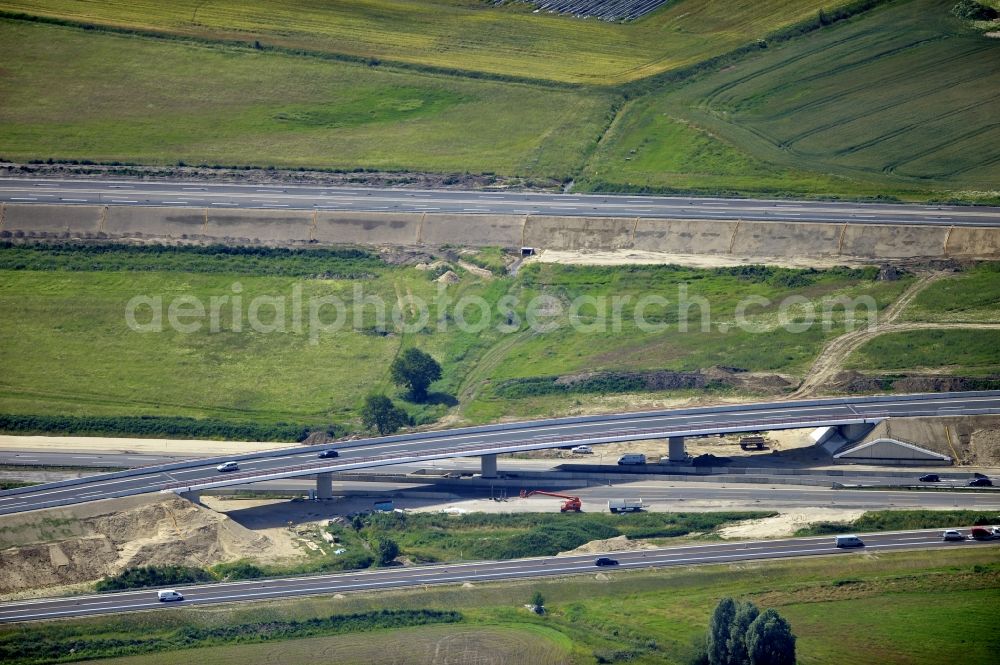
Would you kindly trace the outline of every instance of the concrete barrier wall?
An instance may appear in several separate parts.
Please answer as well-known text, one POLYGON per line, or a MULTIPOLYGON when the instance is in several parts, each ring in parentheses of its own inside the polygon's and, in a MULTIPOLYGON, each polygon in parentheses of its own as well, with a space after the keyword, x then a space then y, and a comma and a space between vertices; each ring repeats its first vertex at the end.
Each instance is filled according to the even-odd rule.
POLYGON ((117 206, 108 206, 107 217, 103 230, 111 236, 161 237, 175 239, 186 237, 197 237, 205 234, 206 211, 202 209, 181 209, 117 206))
POLYGON ((732 254, 739 256, 760 256, 764 257, 807 256, 824 257, 837 255, 843 225, 793 222, 740 222, 732 246, 732 254))
POLYGON ((995 258, 1000 257, 1000 233, 997 229, 987 228, 954 227, 947 237, 945 251, 946 256, 962 258, 995 258))
POLYGON ((687 254, 724 254, 729 253, 734 234, 738 224, 736 221, 714 221, 707 224, 701 221, 687 220, 672 220, 649 218, 640 218, 635 228, 633 248, 639 250, 659 252, 687 254))
MULTIPOLYGON (((882 258, 939 257, 944 255, 944 244, 950 230, 946 227, 889 225, 846 225, 840 253, 846 256, 877 259, 882 258)), ((996 234, 1000 229, 990 229, 996 234)))
POLYGON ((410 246, 419 244, 420 228, 423 215, 419 213, 327 212, 318 214, 314 237, 317 242, 331 244, 386 245, 395 245, 410 246))
POLYGON ((427 214, 424 218, 421 233, 421 243, 433 246, 439 246, 447 244, 474 247, 498 246, 503 247, 516 247, 522 244, 523 233, 526 220, 526 216, 498 215, 427 214))
POLYGON ((557 217, 551 216, 530 216, 526 219, 524 234, 524 245, 546 249, 577 250, 610 250, 630 248, 632 244, 632 235, 637 223, 638 218, 557 217))
POLYGON ((47 237, 130 237, 202 240, 216 242, 282 244, 316 243, 379 246, 457 245, 518 247, 525 244, 539 249, 611 251, 632 249, 670 254, 730 255, 754 260, 783 257, 840 257, 867 260, 946 257, 1000 259, 1000 228, 948 227, 796 222, 755 222, 724 220, 669 220, 665 219, 443 214, 293 210, 156 208, 150 207, 25 204, 4 204, 0 227, 2 235, 47 237))
POLYGON ((100 224, 105 209, 100 206, 77 206, 34 204, 5 204, 3 210, 3 223, 0 230, 54 234, 70 233, 75 234, 95 234, 101 231, 100 224))
POLYGON ((207 235, 214 238, 243 238, 262 243, 291 243, 308 242, 313 236, 314 212, 307 210, 291 210, 287 211, 265 210, 228 210, 224 211, 208 210, 207 235))

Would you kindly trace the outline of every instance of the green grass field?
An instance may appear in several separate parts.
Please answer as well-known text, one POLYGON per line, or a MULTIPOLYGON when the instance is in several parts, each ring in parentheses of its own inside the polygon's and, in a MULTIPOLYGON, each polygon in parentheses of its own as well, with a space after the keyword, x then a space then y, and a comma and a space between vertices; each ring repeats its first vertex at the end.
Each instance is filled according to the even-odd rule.
POLYGON ((165 165, 192 164, 493 173, 547 181, 575 179, 580 190, 867 198, 998 200, 1000 128, 992 114, 1000 85, 999 42, 950 16, 951 0, 896 0, 853 18, 734 57, 716 71, 699 64, 816 16, 823 3, 816 0, 740 0, 723 4, 678 0, 634 23, 616 24, 538 13, 518 2, 495 6, 476 0, 371 0, 333 3, 299 0, 158 3, 0 0, 0 12, 71 23, 66 26, 0 18, 0 156, 19 161, 54 159, 165 165), (678 82, 654 77, 687 72, 678 82), (102 26, 104 30, 83 30, 76 24, 102 26))
POLYGON ((208 3, 190 0, 169 3, 112 1, 95 3, 72 0, 2 0, 0 10, 212 40, 260 41, 263 45, 473 72, 590 85, 605 85, 624 82, 689 65, 749 43, 787 25, 815 16, 820 7, 831 7, 820 0, 735 0, 720 4, 678 0, 634 23, 618 24, 533 13, 528 5, 513 3, 498 8, 477 0, 376 0, 321 2, 314 0, 225 0, 208 3))
MULTIPOLYGON (((1000 560, 994 547, 972 547, 959 550, 861 554, 782 561, 584 575, 563 578, 344 595, 214 607, 67 620, 49 626, 7 625, 0 627, 0 645, 49 643, 75 646, 81 657, 95 658, 114 641, 125 640, 133 649, 154 648, 157 642, 175 642, 186 630, 221 631, 230 626, 269 626, 274 623, 385 609, 447 608, 461 612, 464 620, 458 625, 438 626, 240 645, 216 637, 208 648, 167 651, 100 663, 152 665, 186 659, 215 663, 302 662, 346 653, 342 647, 364 637, 368 642, 395 645, 392 635, 406 635, 413 646, 365 653, 372 665, 399 663, 394 654, 434 643, 444 645, 451 634, 457 643, 481 630, 490 644, 502 630, 512 642, 498 645, 494 655, 512 654, 510 660, 483 661, 456 653, 453 663, 533 663, 538 661, 512 659, 523 649, 552 649, 552 655, 568 654, 570 663, 589 664, 617 651, 619 662, 684 664, 692 654, 692 639, 705 632, 711 611, 722 596, 746 597, 764 608, 775 608, 790 621, 797 643, 798 662, 809 665, 839 661, 919 665, 947 662, 959 644, 963 663, 993 663, 1000 643, 995 633, 995 606, 1000 600, 1000 560), (522 608, 536 589, 544 595, 548 615, 538 618, 522 608)), ((28 665, 31 661, 11 657, 10 665, 28 665)))
POLYGON ((986 37, 950 16, 951 0, 914 0, 894 3, 851 20, 769 48, 718 71, 634 101, 620 117, 584 170, 583 184, 592 188, 665 191, 748 192, 803 195, 894 196, 914 199, 931 187, 951 190, 937 196, 995 200, 1000 167, 1000 128, 994 110, 1000 98, 1000 41, 986 37))
POLYGON ((919 330, 890 333, 879 336, 864 345, 850 356, 846 364, 847 368, 896 372, 918 369, 925 369, 959 375, 995 375, 1000 372, 1000 330, 919 330))
POLYGON ((903 313, 903 320, 914 321, 973 323, 1000 323, 1000 263, 983 263, 965 270, 959 274, 937 281, 919 294, 903 313))
MULTIPOLYGON (((483 665, 566 665, 570 664, 568 640, 562 634, 534 625, 421 627, 379 632, 375 634, 355 634, 284 641, 266 644, 221 646, 199 649, 191 654, 203 665, 248 665, 260 663, 307 663, 315 660, 346 665, 416 664, 483 665)), ((95 661, 111 665, 172 665, 178 656, 177 651, 163 653, 95 661)))
POLYGON ((612 100, 608 93, 574 91, 412 72, 385 71, 363 65, 206 45, 196 45, 0 19, 0 156, 18 160, 48 157, 172 165, 176 162, 294 167, 398 169, 443 172, 488 172, 568 177, 577 170, 605 124, 612 100))
MULTIPOLYGON (((317 426, 354 423, 361 398, 371 390, 395 390, 388 382, 388 365, 401 348, 412 344, 432 353, 444 366, 444 377, 433 389, 458 398, 458 415, 474 423, 544 411, 563 412, 581 405, 575 394, 507 399, 493 392, 495 383, 509 379, 567 374, 587 370, 690 370, 721 364, 750 370, 798 374, 805 370, 825 340, 845 330, 844 311, 834 308, 830 331, 818 323, 799 333, 780 328, 779 305, 786 296, 803 297, 819 313, 829 298, 868 296, 882 309, 898 297, 909 281, 876 282, 871 271, 700 270, 661 266, 625 270, 539 265, 523 270, 518 277, 486 281, 469 273, 445 291, 454 303, 464 296, 479 296, 498 316, 487 329, 462 331, 451 317, 439 328, 435 275, 410 268, 390 267, 368 258, 331 260, 331 270, 357 279, 310 279, 321 270, 303 257, 225 257, 232 272, 197 272, 205 255, 136 255, 123 251, 61 258, 52 263, 44 253, 0 249, 0 306, 8 315, 0 319, 0 366, 0 413, 87 416, 184 416, 317 426), (134 332, 124 318, 127 302, 138 294, 160 299, 163 332, 134 332), (309 298, 335 295, 346 304, 347 325, 330 334, 310 324, 309 298), (254 331, 250 325, 250 303, 260 295, 285 298, 284 331, 254 331), (207 310, 198 330, 187 334, 169 326, 169 304, 180 295, 199 298, 207 310), (391 323, 391 311, 410 294, 429 302, 429 325, 417 332, 404 332, 391 323), (621 310, 621 330, 616 332, 610 304, 603 322, 589 304, 579 309, 579 322, 596 330, 570 326, 568 305, 579 296, 610 300, 614 295, 632 298, 621 310), (566 313, 555 319, 556 330, 535 333, 530 329, 526 309, 533 298, 545 295, 560 301, 566 313), (235 331, 229 307, 222 307, 215 333, 208 315, 212 297, 235 296, 234 283, 240 284, 242 330, 235 331), (375 329, 373 306, 365 306, 358 330, 353 327, 356 291, 385 300, 388 314, 385 329, 375 329), (643 293, 667 297, 671 304, 646 310, 647 321, 667 327, 643 331, 634 321, 635 304, 643 293), (514 296, 517 333, 499 332, 500 298, 514 296), (755 304, 747 313, 747 330, 733 327, 739 300, 751 296, 770 299, 770 305, 755 304), (680 333, 678 304, 685 289, 693 308, 683 311, 690 331, 680 333), (297 331, 292 316, 295 289, 301 289, 302 331, 297 331), (74 267, 78 270, 10 269, 18 264, 34 268, 74 267), (245 267, 272 276, 241 274, 245 267), (702 331, 702 315, 708 313, 710 328, 702 331)), ((420 422, 435 420, 449 411, 449 398, 411 409, 420 422)), ((266 326, 273 324, 273 306, 264 304, 257 318, 266 326)), ((152 320, 146 307, 135 316, 139 324, 152 320)), ((602 395, 590 395, 587 403, 600 410, 602 395)), ((332 309, 319 316, 324 323, 336 318, 332 309)), ((798 321, 803 312, 792 308, 789 320, 798 321)), ((478 316, 474 307, 466 315, 473 324, 478 316)))

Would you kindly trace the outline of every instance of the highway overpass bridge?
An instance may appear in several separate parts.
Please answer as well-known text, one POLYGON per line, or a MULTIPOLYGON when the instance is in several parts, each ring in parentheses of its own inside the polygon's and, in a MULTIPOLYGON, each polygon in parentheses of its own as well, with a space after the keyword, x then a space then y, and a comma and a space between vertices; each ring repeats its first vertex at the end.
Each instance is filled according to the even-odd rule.
POLYGON ((333 459, 317 459, 317 452, 332 446, 298 446, 229 457, 204 458, 87 477, 0 492, 0 515, 110 498, 157 492, 196 494, 201 490, 305 476, 316 476, 318 497, 332 497, 332 478, 336 472, 460 457, 480 457, 484 477, 497 476, 496 456, 500 454, 587 444, 667 439, 671 459, 683 455, 683 439, 687 436, 798 428, 872 426, 892 417, 929 417, 1000 414, 1000 391, 841 398, 720 406, 532 421, 358 440, 335 444, 341 455, 333 459), (219 462, 237 460, 241 471, 222 474, 215 469, 219 462))

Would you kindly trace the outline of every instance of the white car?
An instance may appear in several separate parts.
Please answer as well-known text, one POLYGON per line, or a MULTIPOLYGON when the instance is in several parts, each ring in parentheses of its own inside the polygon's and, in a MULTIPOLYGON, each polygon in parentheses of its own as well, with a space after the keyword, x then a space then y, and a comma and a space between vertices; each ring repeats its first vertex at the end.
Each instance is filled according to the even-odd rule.
POLYGON ((238 463, 234 461, 229 461, 221 464, 216 467, 218 472, 227 472, 238 471, 239 469, 238 463))
POLYGON ((942 537, 944 541, 964 541, 966 537, 957 530, 945 530, 942 537))
POLYGON ((162 590, 158 592, 158 600, 162 602, 179 601, 185 600, 183 596, 180 592, 173 590, 162 590))
POLYGON ((593 454, 593 451, 591 447, 587 445, 579 445, 572 448, 571 452, 575 454, 593 454))

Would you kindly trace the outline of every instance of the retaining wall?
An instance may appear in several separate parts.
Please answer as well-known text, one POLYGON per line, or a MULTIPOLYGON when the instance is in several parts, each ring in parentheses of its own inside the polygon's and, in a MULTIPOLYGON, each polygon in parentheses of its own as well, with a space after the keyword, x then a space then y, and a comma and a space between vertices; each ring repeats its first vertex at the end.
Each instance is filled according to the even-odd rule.
POLYGON ((580 250, 614 250, 632 247, 632 237, 638 218, 561 217, 552 217, 530 216, 525 223, 524 244, 533 247, 547 249, 580 250))
POLYGON ((640 218, 634 230, 632 248, 647 251, 684 254, 728 254, 733 246, 734 237, 737 229, 741 224, 736 221, 713 221, 707 224, 693 220, 675 220, 640 218))
POLYGON ((525 245, 539 249, 596 251, 631 250, 677 254, 728 255, 752 260, 785 257, 817 257, 871 260, 945 257, 1000 259, 1000 228, 870 224, 664 219, 328 211, 191 208, 25 204, 0 205, 0 236, 50 237, 182 239, 239 244, 290 245, 312 243, 381 246, 499 246, 515 248, 525 245))
POLYGON ((357 213, 330 212, 319 213, 314 237, 317 242, 331 244, 384 245, 395 245, 410 246, 419 244, 420 223, 423 215, 419 213, 357 213))

